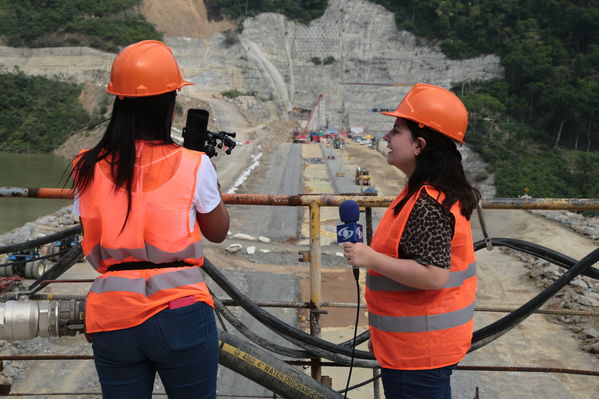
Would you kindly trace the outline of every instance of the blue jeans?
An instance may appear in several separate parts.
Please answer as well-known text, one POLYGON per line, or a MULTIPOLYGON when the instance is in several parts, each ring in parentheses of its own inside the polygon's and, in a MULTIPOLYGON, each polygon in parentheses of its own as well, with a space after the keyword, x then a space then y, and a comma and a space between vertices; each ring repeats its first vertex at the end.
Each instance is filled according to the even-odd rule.
POLYGON ((138 326, 130 328, 93 334, 93 346, 94 360, 102 389, 103 399, 138 399, 151 398, 156 371, 158 373, 170 399, 212 399, 216 397, 216 380, 218 363, 218 339, 213 309, 205 303, 197 302, 191 305, 175 309, 165 309, 138 326))
POLYGON ((386 399, 451 399, 451 393, 450 376, 457 365, 453 365, 440 368, 425 370, 400 370, 381 368, 381 377, 384 389, 386 399))

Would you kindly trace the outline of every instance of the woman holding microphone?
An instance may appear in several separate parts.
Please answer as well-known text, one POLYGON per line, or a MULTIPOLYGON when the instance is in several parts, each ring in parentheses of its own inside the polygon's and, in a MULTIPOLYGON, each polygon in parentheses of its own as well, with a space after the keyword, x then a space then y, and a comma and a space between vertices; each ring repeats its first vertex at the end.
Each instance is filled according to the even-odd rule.
POLYGON ((466 179, 456 142, 462 144, 468 121, 467 109, 456 95, 441 87, 425 84, 416 84, 401 102, 395 111, 382 113, 396 118, 393 127, 384 137, 389 149, 386 160, 408 176, 407 184, 385 212, 369 246, 362 243, 344 243, 344 254, 351 266, 368 268, 365 295, 368 307, 371 349, 380 365, 386 399, 451 399, 450 376, 457 363, 462 360, 471 345, 476 285, 476 263, 469 219, 480 198, 480 194, 466 179))

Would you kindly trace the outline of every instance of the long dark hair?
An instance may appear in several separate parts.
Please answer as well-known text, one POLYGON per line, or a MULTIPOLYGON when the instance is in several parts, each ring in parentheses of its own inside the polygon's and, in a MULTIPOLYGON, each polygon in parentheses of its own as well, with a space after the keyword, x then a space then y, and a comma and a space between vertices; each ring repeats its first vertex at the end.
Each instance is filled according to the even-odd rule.
POLYGON ((78 193, 82 193, 92 182, 96 163, 102 160, 107 159, 111 166, 112 175, 116 190, 124 187, 128 193, 128 207, 127 218, 131 205, 131 191, 136 155, 135 140, 157 140, 169 144, 175 145, 171 137, 171 126, 177 92, 173 91, 161 95, 135 98, 123 98, 115 97, 111 118, 108 126, 103 136, 97 145, 91 149, 79 155, 75 158, 73 170, 73 185, 78 193))
POLYGON ((394 208, 397 214, 408 199, 419 190, 422 185, 429 184, 446 195, 441 205, 448 211, 456 201, 460 202, 461 213, 468 220, 481 197, 480 192, 469 183, 464 172, 461 155, 457 148, 456 143, 448 137, 426 127, 420 127, 417 122, 405 120, 414 140, 420 137, 424 138, 427 144, 416 158, 416 166, 407 183, 407 196, 394 208))

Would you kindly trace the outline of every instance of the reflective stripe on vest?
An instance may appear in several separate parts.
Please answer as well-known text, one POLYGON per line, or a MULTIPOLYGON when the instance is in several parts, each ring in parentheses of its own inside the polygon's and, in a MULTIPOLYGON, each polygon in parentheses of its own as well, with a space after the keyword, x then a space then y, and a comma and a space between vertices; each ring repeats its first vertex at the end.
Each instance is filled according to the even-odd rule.
POLYGON ((111 275, 101 278, 97 278, 91 286, 90 291, 99 294, 116 291, 137 293, 149 297, 161 290, 180 287, 181 286, 204 282, 205 280, 203 275, 199 268, 195 267, 191 267, 151 276, 149 279, 141 278, 128 278, 111 275))
MULTIPOLYGON (((419 290, 416 288, 406 286, 382 275, 373 275, 367 274, 366 279, 366 285, 370 291, 398 291, 419 290)), ((458 271, 451 271, 449 279, 445 286, 442 288, 453 288, 461 286, 466 279, 476 276, 476 263, 471 263, 466 270, 458 271)))
POLYGON ((474 303, 465 308, 450 312, 435 315, 417 316, 404 316, 400 317, 377 315, 369 312, 369 325, 375 327, 381 331, 390 332, 412 333, 417 332, 425 332, 441 330, 463 325, 472 320, 474 313, 474 303))
POLYGON ((155 247, 150 244, 146 243, 144 248, 135 248, 131 249, 119 248, 114 249, 103 247, 97 244, 86 257, 91 264, 100 264, 101 260, 106 259, 114 259, 116 264, 132 256, 138 261, 150 261, 157 264, 168 263, 184 259, 198 259, 204 257, 203 247, 201 242, 197 242, 180 251, 176 252, 167 252, 155 247))

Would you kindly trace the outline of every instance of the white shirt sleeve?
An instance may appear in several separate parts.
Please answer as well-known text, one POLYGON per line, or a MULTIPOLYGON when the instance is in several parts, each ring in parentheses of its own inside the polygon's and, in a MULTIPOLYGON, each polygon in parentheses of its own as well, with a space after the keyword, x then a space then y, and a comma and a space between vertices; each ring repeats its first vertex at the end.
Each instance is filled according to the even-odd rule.
POLYGON ((79 197, 76 190, 75 189, 74 195, 73 206, 72 210, 73 214, 77 217, 80 217, 80 206, 79 197))
POLYGON ((217 175, 212 163, 207 155, 202 155, 202 160, 197 172, 194 199, 193 203, 196 211, 200 213, 209 213, 217 207, 221 199, 217 185, 217 175))

